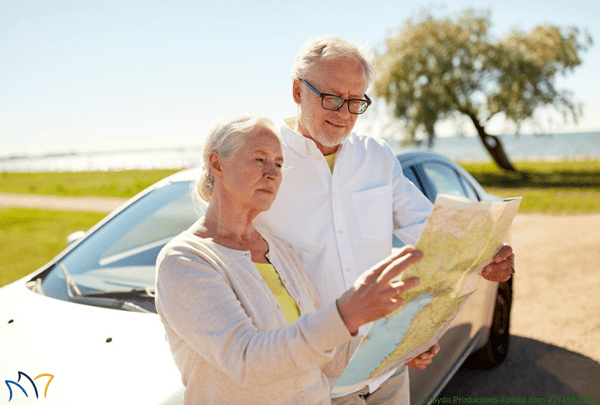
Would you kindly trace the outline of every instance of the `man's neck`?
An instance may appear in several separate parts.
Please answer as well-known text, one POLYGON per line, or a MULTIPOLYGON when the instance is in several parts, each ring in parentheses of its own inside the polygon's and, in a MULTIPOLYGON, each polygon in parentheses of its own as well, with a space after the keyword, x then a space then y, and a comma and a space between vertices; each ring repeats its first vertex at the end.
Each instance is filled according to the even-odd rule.
POLYGON ((300 126, 297 117, 291 117, 284 120, 284 123, 291 129, 303 136, 314 141, 316 146, 321 152, 324 156, 328 156, 334 154, 338 151, 340 144, 333 147, 328 147, 323 145, 316 141, 310 136, 304 133, 304 132, 300 126))

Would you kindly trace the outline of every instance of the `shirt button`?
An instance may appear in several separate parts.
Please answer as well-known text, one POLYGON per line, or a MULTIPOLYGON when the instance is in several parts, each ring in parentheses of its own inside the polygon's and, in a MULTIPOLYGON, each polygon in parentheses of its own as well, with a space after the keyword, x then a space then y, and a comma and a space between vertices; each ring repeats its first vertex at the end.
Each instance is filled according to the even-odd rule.
POLYGON ((305 392, 303 391, 301 391, 299 395, 300 395, 300 397, 304 398, 305 396, 305 392))
POLYGON ((349 267, 347 268, 346 269, 347 272, 351 272, 351 268, 349 267))
POLYGON ((339 234, 343 234, 343 230, 339 230, 339 234))

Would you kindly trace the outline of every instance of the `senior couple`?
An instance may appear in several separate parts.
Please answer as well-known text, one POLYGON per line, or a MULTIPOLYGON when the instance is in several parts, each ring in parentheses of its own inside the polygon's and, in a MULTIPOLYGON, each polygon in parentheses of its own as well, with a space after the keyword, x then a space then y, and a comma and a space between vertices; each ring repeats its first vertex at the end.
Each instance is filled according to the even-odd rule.
MULTIPOLYGON (((351 132, 358 117, 371 103, 365 92, 373 77, 373 69, 355 44, 331 35, 310 40, 297 54, 292 71, 292 96, 297 105, 297 116, 286 120, 279 131, 266 116, 240 115, 217 122, 208 136, 203 152, 204 170, 195 192, 209 203, 206 213, 190 228, 165 245, 157 260, 157 310, 165 327, 174 359, 182 375, 187 404, 409 404, 408 369, 404 365, 364 384, 363 388, 352 392, 330 393, 361 338, 362 326, 386 315, 404 305, 400 295, 419 284, 416 278, 398 281, 402 271, 422 257, 422 253, 409 246, 391 257, 392 232, 408 245, 415 243, 433 206, 403 174, 398 161, 385 143, 351 132)), ((514 259, 511 247, 504 245, 481 275, 492 282, 509 280, 514 259)), ((423 370, 440 348, 436 345, 406 365, 423 370)))

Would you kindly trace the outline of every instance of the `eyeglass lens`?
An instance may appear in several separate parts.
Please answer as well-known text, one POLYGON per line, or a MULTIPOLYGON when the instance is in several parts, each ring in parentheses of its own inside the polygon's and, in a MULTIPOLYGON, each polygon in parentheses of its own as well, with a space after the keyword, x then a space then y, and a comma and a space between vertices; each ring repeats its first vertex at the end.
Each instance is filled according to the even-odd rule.
MULTIPOLYGON (((322 104, 323 108, 330 110, 338 110, 343 105, 344 101, 341 97, 328 95, 322 98, 322 104)), ((351 113, 359 114, 365 111, 368 106, 368 102, 361 100, 350 100, 348 103, 348 107, 351 113)))

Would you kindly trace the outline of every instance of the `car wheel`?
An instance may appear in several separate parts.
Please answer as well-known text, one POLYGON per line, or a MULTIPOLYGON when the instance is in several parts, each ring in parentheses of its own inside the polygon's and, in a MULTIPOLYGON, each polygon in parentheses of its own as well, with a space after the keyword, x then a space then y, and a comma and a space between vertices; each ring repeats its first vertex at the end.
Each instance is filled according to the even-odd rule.
POLYGON ((468 360, 466 365, 471 368, 482 369, 490 369, 496 367, 504 361, 508 353, 510 338, 510 314, 512 303, 512 285, 508 283, 501 283, 498 289, 490 333, 488 340, 484 346, 472 354, 468 360))

